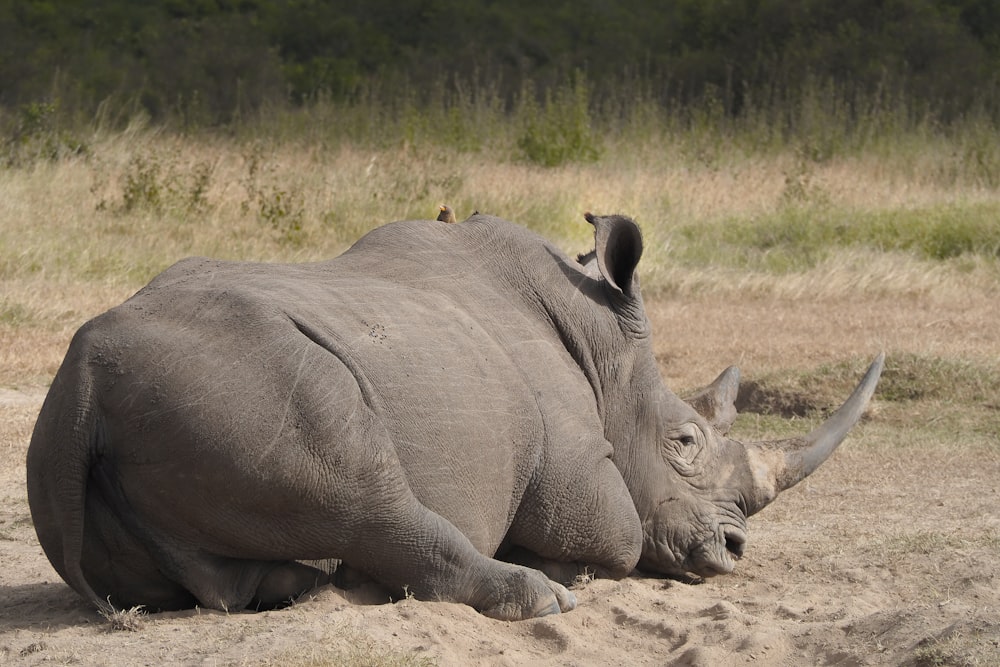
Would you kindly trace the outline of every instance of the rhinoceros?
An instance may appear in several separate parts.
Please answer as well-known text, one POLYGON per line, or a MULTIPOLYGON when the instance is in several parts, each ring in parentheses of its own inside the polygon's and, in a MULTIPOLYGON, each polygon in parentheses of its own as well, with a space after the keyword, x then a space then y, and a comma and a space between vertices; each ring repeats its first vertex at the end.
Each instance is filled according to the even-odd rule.
POLYGON ((564 585, 581 571, 619 579, 639 569, 671 576, 706 577, 732 571, 747 541, 747 519, 822 464, 862 415, 882 370, 880 354, 847 402, 809 436, 746 445, 728 437, 739 379, 734 368, 686 402, 667 389, 658 371, 636 271, 644 247, 639 227, 625 215, 585 216, 595 229, 595 252, 577 261, 522 226, 479 214, 460 225, 408 220, 375 228, 338 258, 310 264, 272 264, 188 258, 167 269, 127 301, 88 322, 76 333, 39 413, 27 455, 28 500, 40 544, 57 572, 82 596, 104 610, 141 605, 153 611, 200 606, 223 610, 275 607, 329 578, 309 561, 329 558, 393 591, 467 604, 491 617, 513 620, 572 610, 577 601, 564 585))

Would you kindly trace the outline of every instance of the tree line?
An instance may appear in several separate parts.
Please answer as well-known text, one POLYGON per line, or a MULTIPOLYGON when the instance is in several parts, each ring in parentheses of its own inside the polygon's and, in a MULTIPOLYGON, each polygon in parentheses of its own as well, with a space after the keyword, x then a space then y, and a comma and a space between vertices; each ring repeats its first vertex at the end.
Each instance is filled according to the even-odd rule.
POLYGON ((975 108, 1000 119, 1000 4, 994 0, 675 0, 671 2, 580 0, 558 2, 478 0, 163 0, 139 3, 122 0, 3 0, 0 4, 0 108, 10 110, 37 103, 58 103, 63 111, 92 115, 102 104, 132 105, 161 120, 178 114, 206 124, 230 123, 267 106, 300 105, 319 99, 351 101, 379 89, 381 95, 406 95, 419 104, 434 103, 425 96, 443 87, 486 90, 507 104, 529 86, 540 96, 582 72, 597 96, 633 94, 669 107, 713 102, 726 114, 738 115, 754 105, 778 105, 818 82, 831 87, 849 108, 882 97, 897 96, 945 121, 975 108))

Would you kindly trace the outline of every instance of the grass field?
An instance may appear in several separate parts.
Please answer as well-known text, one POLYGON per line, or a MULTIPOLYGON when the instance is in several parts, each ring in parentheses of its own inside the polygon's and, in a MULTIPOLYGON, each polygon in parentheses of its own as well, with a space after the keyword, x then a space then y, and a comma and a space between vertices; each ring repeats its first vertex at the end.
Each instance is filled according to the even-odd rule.
MULTIPOLYGON (((647 297, 668 294, 731 294, 778 295, 793 299, 926 296, 938 301, 996 292, 1000 277, 1000 147, 970 152, 980 136, 975 128, 960 137, 908 135, 892 147, 876 143, 830 156, 808 154, 800 144, 749 150, 746 137, 717 134, 652 133, 641 142, 621 133, 605 140, 599 161, 543 168, 519 158, 514 149, 457 150, 429 140, 374 148, 344 143, 331 147, 307 134, 293 140, 170 134, 136 124, 122 133, 95 132, 80 140, 81 152, 54 160, 21 147, 18 166, 0 171, 0 337, 30 330, 37 337, 63 336, 89 316, 129 294, 175 260, 194 254, 271 261, 304 261, 334 256, 372 227, 397 219, 434 217, 441 202, 451 204, 462 218, 475 210, 497 214, 529 226, 574 251, 588 248, 591 231, 582 218, 583 211, 627 213, 642 225, 647 242, 641 277, 647 297)), ((38 381, 54 372, 55 357, 40 366, 7 344, 0 383, 38 381)))
MULTIPOLYGON (((1000 662, 1000 626, 988 619, 996 612, 1000 529, 996 516, 1000 462, 1000 138, 976 124, 946 132, 921 128, 845 141, 833 133, 754 141, 751 133, 697 126, 625 128, 602 135, 597 156, 546 168, 524 157, 516 127, 470 143, 466 127, 452 144, 418 129, 372 143, 329 139, 320 129, 288 130, 292 125, 337 121, 336 117, 303 117, 251 135, 174 134, 135 123, 122 132, 80 132, 77 149, 50 151, 43 135, 8 150, 10 166, 0 169, 0 390, 17 397, 6 404, 1 448, 20 466, 38 401, 59 365, 71 335, 84 321, 125 299, 166 266, 190 254, 267 261, 305 261, 333 257, 368 229, 396 219, 433 218, 442 202, 455 208, 460 220, 477 209, 525 224, 576 253, 593 244, 584 211, 626 213, 641 223, 647 244, 640 274, 664 378, 678 393, 704 384, 731 362, 742 366, 745 379, 736 431, 747 439, 802 432, 845 397, 868 361, 883 348, 889 357, 874 409, 856 437, 864 443, 841 453, 826 481, 811 481, 757 523, 761 547, 799 565, 783 592, 764 580, 788 573, 780 562, 747 563, 733 584, 708 584, 701 594, 745 601, 740 610, 765 615, 786 639, 767 640, 786 665, 799 660, 869 659, 873 663, 983 665, 1000 662), (811 604, 830 613, 827 625, 812 626, 815 642, 800 634, 811 604), (834 613, 837 599, 860 595, 869 607, 834 613), (843 636, 846 617, 865 632, 857 648, 843 636), (785 609, 757 607, 769 594, 791 595, 785 609), (814 520, 822 534, 800 539, 799 527, 814 520)), ((0 542, 33 548, 20 479, 5 503, 0 542)), ((333 654, 311 661, 287 646, 251 659, 229 651, 219 664, 323 664, 339 659, 333 654)), ((686 629, 746 658, 765 649, 697 630, 701 608, 684 610, 682 597, 677 618, 686 629)), ((43 634, 44 616, 32 624, 0 623, 0 654, 32 659, 16 632, 43 634)), ((494 626, 442 614, 470 632, 488 634, 494 626)), ((548 629, 526 638, 512 630, 494 643, 543 640, 548 629)), ((381 646, 414 647, 382 640, 385 631, 364 631, 381 646)), ((49 604, 73 605, 57 593, 49 593, 49 604)), ((31 573, 48 564, 40 560, 17 571, 31 573)), ((163 633, 183 622, 163 620, 163 633)), ((308 615, 307 604, 288 613, 308 615)))

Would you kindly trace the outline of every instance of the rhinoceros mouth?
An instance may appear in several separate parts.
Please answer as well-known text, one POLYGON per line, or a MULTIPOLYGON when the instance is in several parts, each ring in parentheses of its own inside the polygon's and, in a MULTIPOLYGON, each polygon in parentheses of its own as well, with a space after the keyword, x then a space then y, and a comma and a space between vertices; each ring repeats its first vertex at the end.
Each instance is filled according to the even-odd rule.
POLYGON ((714 531, 703 535, 703 541, 696 541, 686 553, 684 549, 671 548, 670 541, 658 540, 653 543, 655 556, 642 558, 639 563, 640 570, 653 571, 683 580, 693 576, 697 578, 707 578, 730 573, 735 569, 736 563, 744 554, 747 537, 746 531, 734 525, 722 525, 714 531))
POLYGON ((689 571, 705 578, 731 573, 735 568, 736 562, 742 558, 746 542, 746 532, 734 526, 721 526, 714 539, 693 552, 687 564, 689 571))

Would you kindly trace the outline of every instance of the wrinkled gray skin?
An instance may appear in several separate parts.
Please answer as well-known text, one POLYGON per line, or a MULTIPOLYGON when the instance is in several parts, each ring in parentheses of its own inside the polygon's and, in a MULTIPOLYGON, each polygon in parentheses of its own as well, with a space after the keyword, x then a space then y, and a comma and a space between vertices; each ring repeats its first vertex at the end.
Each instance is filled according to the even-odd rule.
POLYGON ((509 222, 478 214, 461 225, 419 221, 389 224, 368 234, 340 258, 312 264, 282 265, 187 259, 172 266, 125 303, 85 324, 76 335, 41 409, 28 452, 28 494, 39 541, 56 570, 75 590, 98 606, 235 609, 277 605, 324 580, 324 574, 300 560, 336 558, 393 590, 468 604, 491 617, 521 619, 572 609, 576 600, 561 584, 585 568, 607 577, 625 577, 636 567, 671 575, 714 575, 731 571, 747 540, 746 518, 817 467, 844 437, 865 408, 881 369, 881 356, 843 408, 811 436, 780 443, 741 444, 724 436, 733 419, 738 373, 732 368, 687 404, 660 381, 634 270, 642 252, 641 234, 631 219, 588 216, 596 231, 596 266, 571 260, 545 240, 509 222))

